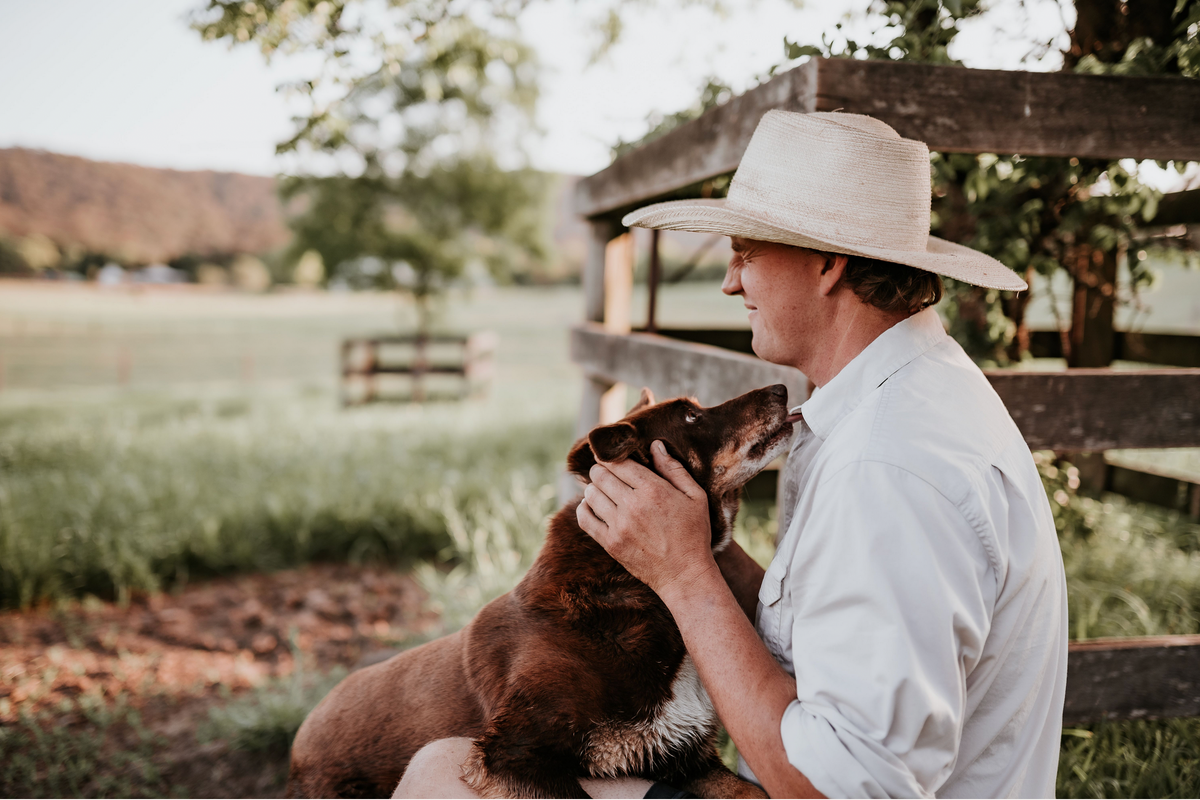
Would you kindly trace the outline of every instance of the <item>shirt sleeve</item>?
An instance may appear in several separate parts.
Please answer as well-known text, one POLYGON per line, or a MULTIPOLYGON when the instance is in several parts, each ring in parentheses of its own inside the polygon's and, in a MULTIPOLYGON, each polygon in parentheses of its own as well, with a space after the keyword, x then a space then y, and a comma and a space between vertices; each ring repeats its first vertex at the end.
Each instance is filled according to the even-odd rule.
POLYGON ((931 797, 953 771, 964 722, 967 678, 981 656, 996 595, 995 577, 981 540, 963 513, 930 484, 902 468, 880 462, 858 462, 820 482, 785 581, 794 615, 792 639, 798 698, 785 710, 780 729, 788 759, 827 797, 931 797))

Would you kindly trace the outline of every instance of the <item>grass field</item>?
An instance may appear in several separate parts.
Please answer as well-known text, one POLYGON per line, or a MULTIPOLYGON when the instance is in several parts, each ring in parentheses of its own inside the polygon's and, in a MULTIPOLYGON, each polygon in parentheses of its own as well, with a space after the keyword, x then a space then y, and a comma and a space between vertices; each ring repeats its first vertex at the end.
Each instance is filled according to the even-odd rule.
MULTIPOLYGON (((83 613, 69 598, 94 596, 126 603, 163 589, 178 593, 212 575, 267 572, 323 560, 412 566, 446 629, 462 624, 484 601, 512 585, 537 550, 541 519, 554 508, 554 484, 571 439, 580 379, 568 360, 566 327, 579 318, 581 303, 577 289, 488 289, 450 299, 441 326, 459 330, 495 329, 500 335, 496 379, 487 397, 458 403, 380 405, 343 411, 338 405, 335 378, 338 341, 343 337, 385 331, 409 321, 410 308, 384 295, 287 295, 255 297, 185 293, 103 294, 88 289, 2 286, 0 295, 0 608, 43 604, 64 619, 83 613)), ((1130 505, 1113 496, 1098 500, 1071 496, 1060 515, 1068 523, 1062 541, 1069 582, 1072 635, 1079 637, 1200 632, 1200 528, 1173 513, 1130 505)), ((0 727, 0 794, 185 795, 190 789, 161 781, 156 741, 130 705, 95 705, 85 696, 60 712, 24 717, 0 727)), ((1200 792, 1200 724, 1195 721, 1114 723, 1077 729, 1065 734, 1058 792, 1065 796, 1189 796, 1200 792)), ((305 680, 282 678, 220 706, 194 735, 282 759, 279 748, 329 682, 310 672, 305 680)), ((664 324, 742 324, 743 308, 708 285, 671 286, 660 309, 664 324)), ((745 509, 737 536, 761 559, 769 558, 774 514, 762 506, 745 509)))

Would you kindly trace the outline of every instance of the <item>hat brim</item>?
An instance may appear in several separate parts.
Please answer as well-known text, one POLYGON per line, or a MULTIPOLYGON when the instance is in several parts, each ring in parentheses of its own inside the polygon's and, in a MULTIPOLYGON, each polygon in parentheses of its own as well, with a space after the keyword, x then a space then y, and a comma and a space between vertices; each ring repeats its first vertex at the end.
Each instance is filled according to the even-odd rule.
POLYGON ((840 243, 792 229, 781 227, 760 217, 729 207, 724 199, 695 199, 657 203, 627 214, 622 221, 624 226, 718 234, 779 243, 831 252, 855 255, 911 266, 981 287, 1015 291, 1028 290, 1028 285, 1021 277, 997 260, 970 248, 930 235, 925 251, 890 249, 840 243))

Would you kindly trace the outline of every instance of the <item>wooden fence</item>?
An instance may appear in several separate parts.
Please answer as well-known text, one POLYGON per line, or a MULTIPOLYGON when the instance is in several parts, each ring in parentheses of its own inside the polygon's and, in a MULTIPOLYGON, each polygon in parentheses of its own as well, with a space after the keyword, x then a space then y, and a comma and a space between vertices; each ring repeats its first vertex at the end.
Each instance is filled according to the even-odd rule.
MULTIPOLYGON (((815 59, 744 94, 618 160, 578 184, 574 207, 591 223, 591 240, 584 272, 585 320, 571 332, 571 356, 586 375, 577 429, 581 434, 624 413, 624 384, 647 385, 659 395, 694 394, 704 404, 718 403, 763 384, 784 383, 794 404, 808 397, 808 380, 797 371, 714 345, 631 331, 632 238, 619 227, 622 213, 652 201, 697 195, 702 182, 734 171, 761 116, 771 108, 803 112, 834 110, 870 114, 893 126, 902 136, 923 140, 934 150, 1056 156, 1200 160, 1200 82, 1179 78, 1143 78, 979 70, 888 62, 815 59)), ((1200 446, 1200 368, 1138 371, 1070 370, 1064 373, 992 372, 987 374, 1031 447, 1071 451, 1200 446)), ((1200 636, 1078 642, 1071 647, 1065 719, 1070 722, 1134 717, 1151 718, 1200 714, 1200 636)), ((1175 216, 1186 217, 1196 198, 1172 197, 1166 203, 1175 216)))
POLYGON ((459 377, 457 397, 483 391, 492 377, 492 358, 498 341, 494 332, 480 332, 472 335, 438 334, 424 336, 410 335, 396 335, 344 340, 341 348, 342 404, 348 406, 373 402, 390 396, 381 391, 379 376, 402 376, 408 378, 408 398, 419 402, 427 397, 426 377, 440 375, 459 377), (385 349, 402 353, 402 358, 383 358, 385 349))

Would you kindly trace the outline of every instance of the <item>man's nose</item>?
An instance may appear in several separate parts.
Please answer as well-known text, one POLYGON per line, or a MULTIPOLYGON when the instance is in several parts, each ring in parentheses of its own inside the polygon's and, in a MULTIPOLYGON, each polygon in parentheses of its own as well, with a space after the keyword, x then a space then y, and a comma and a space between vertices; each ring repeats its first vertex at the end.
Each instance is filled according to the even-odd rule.
POLYGON ((740 281, 740 267, 734 263, 735 255, 728 265, 726 274, 721 287, 722 292, 728 295, 735 295, 741 293, 742 289, 740 281))

